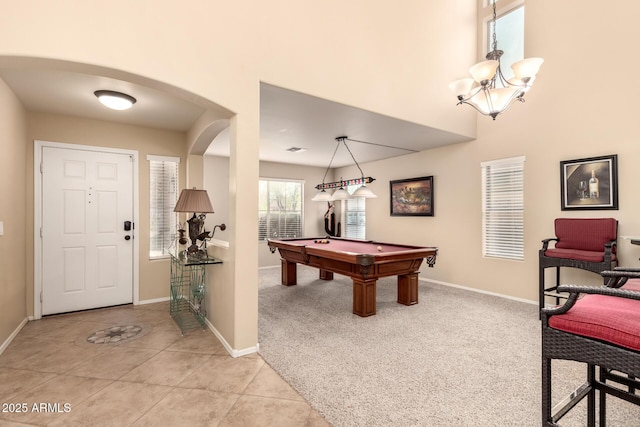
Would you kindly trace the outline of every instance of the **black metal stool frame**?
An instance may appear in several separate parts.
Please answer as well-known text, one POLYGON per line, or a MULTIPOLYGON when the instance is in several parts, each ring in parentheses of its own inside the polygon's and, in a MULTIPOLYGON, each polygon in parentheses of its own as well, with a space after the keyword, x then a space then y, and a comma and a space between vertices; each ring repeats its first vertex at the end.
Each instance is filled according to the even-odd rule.
POLYGON ((599 426, 606 427, 606 395, 611 395, 640 406, 640 398, 635 391, 640 388, 640 382, 635 378, 640 377, 640 352, 624 348, 608 343, 562 331, 549 327, 548 321, 551 316, 566 313, 577 301, 580 294, 599 294, 640 300, 640 292, 622 289, 617 289, 631 277, 640 278, 640 269, 627 270, 618 269, 614 271, 606 271, 601 274, 609 279, 606 287, 563 285, 559 287, 558 291, 570 293, 564 305, 552 308, 541 309, 542 322, 542 426, 558 426, 558 421, 586 396, 587 398, 587 425, 591 427, 596 425, 596 391, 599 396, 599 426), (570 360, 587 363, 587 381, 573 392, 560 408, 552 408, 551 361, 554 359, 570 360))

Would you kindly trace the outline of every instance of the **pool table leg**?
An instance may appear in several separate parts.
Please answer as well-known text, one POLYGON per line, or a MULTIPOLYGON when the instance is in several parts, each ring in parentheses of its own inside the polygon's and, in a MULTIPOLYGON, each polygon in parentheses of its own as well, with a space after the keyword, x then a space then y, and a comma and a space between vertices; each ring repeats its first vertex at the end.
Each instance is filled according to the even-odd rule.
POLYGON ((281 281, 282 285, 289 286, 297 285, 297 263, 287 261, 283 259, 281 261, 281 281))
POLYGON ((353 313, 363 317, 371 316, 376 314, 376 280, 365 280, 358 278, 353 278, 353 313))
POLYGON ((411 274, 398 275, 397 288, 397 302, 401 304, 408 305, 413 305, 418 303, 418 273, 409 273, 411 274))
POLYGON ((324 280, 333 280, 334 276, 334 273, 330 271, 321 269, 319 269, 319 279, 324 280))

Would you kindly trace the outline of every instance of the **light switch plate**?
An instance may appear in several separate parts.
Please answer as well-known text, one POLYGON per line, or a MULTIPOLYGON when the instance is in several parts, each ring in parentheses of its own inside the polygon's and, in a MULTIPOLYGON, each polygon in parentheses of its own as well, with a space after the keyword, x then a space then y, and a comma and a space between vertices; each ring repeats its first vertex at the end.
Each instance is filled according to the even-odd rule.
POLYGON ((3 221, 0 221, 0 236, 3 236, 4 234, 3 221))

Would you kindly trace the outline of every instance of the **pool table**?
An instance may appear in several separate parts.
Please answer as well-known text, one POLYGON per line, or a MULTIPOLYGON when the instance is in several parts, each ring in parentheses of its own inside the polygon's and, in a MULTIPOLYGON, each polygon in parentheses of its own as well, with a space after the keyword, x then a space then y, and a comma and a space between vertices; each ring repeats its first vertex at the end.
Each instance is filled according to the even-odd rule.
POLYGON ((418 304, 418 272, 425 257, 430 268, 434 266, 438 249, 434 247, 421 247, 342 238, 326 237, 319 238, 268 239, 268 246, 273 254, 276 249, 280 252, 282 269, 281 274, 282 285, 288 286, 297 285, 297 263, 319 268, 319 278, 325 280, 333 280, 333 272, 351 277, 353 282, 353 313, 365 317, 376 314, 376 283, 378 278, 397 275, 397 300, 399 304, 409 305, 418 304))

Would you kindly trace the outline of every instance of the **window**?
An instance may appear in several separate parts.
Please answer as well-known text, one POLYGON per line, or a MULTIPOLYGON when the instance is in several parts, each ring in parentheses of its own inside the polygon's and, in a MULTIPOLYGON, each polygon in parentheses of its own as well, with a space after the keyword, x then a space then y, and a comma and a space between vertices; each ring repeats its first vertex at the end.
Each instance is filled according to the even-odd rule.
POLYGON ((262 179, 259 182, 259 240, 265 240, 269 238, 294 238, 303 236, 303 181, 262 179))
POLYGON ((178 214, 173 211, 178 198, 179 158, 174 157, 150 156, 146 157, 149 162, 150 176, 150 244, 149 255, 150 259, 166 257, 164 252, 170 245, 175 238, 178 220, 178 214))
MULTIPOLYGON (((513 75, 513 71, 510 64, 524 59, 524 6, 520 6, 496 18, 496 38, 498 42, 498 49, 504 52, 500 59, 501 69, 504 76, 508 81, 513 75)), ((488 22, 487 35, 487 52, 493 50, 493 18, 488 22)))
MULTIPOLYGON (((365 202, 366 198, 362 197, 343 200, 342 205, 341 221, 343 225, 343 237, 359 239, 365 239, 365 228, 366 223, 365 202)), ((351 194, 361 186, 359 185, 346 186, 346 190, 351 194)))
POLYGON ((481 162, 482 176, 482 211, 483 233, 483 256, 519 260, 524 260, 524 166, 525 156, 486 162, 481 162))

